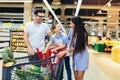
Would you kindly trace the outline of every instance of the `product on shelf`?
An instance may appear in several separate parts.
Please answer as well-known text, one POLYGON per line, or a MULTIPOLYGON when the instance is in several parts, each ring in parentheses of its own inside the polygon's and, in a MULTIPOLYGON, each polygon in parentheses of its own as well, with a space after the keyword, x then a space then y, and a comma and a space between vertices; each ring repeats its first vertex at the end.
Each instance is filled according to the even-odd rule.
POLYGON ((27 50, 26 45, 24 43, 24 38, 23 40, 24 36, 23 34, 24 34, 23 28, 18 28, 20 29, 16 28, 18 29, 13 29, 11 30, 12 36, 12 49, 15 51, 25 51, 26 53, 27 50))

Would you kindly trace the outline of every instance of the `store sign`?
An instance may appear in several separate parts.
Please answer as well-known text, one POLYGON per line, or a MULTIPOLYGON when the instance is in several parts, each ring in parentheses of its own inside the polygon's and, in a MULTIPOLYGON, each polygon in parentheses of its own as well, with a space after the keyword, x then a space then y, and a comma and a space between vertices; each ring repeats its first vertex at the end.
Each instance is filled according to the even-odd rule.
POLYGON ((0 2, 33 2, 33 0, 0 0, 0 2))

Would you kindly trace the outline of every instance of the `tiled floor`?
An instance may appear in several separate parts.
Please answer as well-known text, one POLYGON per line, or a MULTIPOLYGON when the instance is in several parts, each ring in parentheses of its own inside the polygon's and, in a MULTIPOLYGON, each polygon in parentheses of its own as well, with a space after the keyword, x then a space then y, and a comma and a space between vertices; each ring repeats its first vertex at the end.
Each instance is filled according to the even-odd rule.
MULTIPOLYGON (((86 72, 84 78, 84 80, 120 80, 120 75, 119 77, 120 71, 120 64, 117 63, 111 60, 110 55, 110 53, 106 54, 108 53, 100 53, 95 51, 90 48, 89 49, 90 59, 89 66, 88 70, 86 72)), ((15 57, 20 56, 24 56, 28 54, 24 53, 15 53, 15 57)), ((2 74, 2 70, 1 72, 2 68, 0 64, 0 80, 2 80, 1 78, 2 74)), ((67 76, 65 70, 64 71, 64 80, 67 80, 67 76)), ((74 80, 74 75, 72 75, 73 79, 74 80)), ((1 64, 1 60, 0 62, 1 64)))

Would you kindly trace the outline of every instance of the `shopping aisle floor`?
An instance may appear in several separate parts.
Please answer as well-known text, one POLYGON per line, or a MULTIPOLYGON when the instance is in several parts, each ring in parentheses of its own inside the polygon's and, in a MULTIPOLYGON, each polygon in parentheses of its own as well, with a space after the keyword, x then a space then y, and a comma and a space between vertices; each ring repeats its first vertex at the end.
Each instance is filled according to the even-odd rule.
MULTIPOLYGON (((120 80, 120 63, 118 63, 112 60, 111 57, 111 52, 107 52, 103 53, 101 52, 97 52, 90 48, 89 47, 90 57, 90 61, 96 65, 96 68, 97 66, 100 70, 101 71, 107 76, 108 76, 110 80, 120 80)), ((91 79, 94 80, 105 80, 103 79, 91 79)), ((94 72, 91 74, 96 74, 94 72)), ((93 71, 96 71, 94 68, 93 71)), ((99 73, 101 76, 102 74, 101 72, 101 74, 99 73)))
MULTIPOLYGON (((120 64, 117 63, 111 60, 110 55, 110 53, 101 53, 97 52, 90 48, 89 47, 89 51, 90 57, 89 55, 90 60, 89 58, 90 62, 89 63, 89 67, 85 74, 84 80, 120 80, 120 75, 119 77, 120 73, 120 64)), ((15 57, 22 56, 28 55, 25 53, 15 53, 15 57)), ((2 68, 0 64, 0 80, 3 80, 1 79, 2 73, 2 68)), ((64 71, 64 79, 62 80, 67 80, 67 76, 65 70, 64 71)), ((74 75, 71 76, 74 77, 74 75)), ((0 62, 1 64, 1 59, 0 62)), ((0 55, 1 57, 1 53, 0 55)))

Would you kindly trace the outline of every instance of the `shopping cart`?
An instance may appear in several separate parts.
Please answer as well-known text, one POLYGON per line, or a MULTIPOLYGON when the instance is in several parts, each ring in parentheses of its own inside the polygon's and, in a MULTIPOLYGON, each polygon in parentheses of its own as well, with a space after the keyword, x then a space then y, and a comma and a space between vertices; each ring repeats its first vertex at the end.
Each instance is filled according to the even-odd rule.
MULTIPOLYGON (((62 50, 54 51, 52 52, 49 48, 46 52, 46 53, 41 52, 37 47, 36 50, 38 54, 40 60, 42 60, 46 58, 53 57, 51 56, 56 56, 60 51, 64 51, 62 50)), ((56 57, 50 61, 54 64, 59 64, 60 63, 60 59, 59 59, 56 57)), ((64 56, 61 58, 64 58, 65 54, 64 56)))
MULTIPOLYGON (((56 75, 56 79, 53 80, 61 80, 61 76, 63 72, 62 70, 63 70, 64 63, 63 62, 64 62, 64 57, 66 56, 64 54, 62 58, 59 59, 59 58, 57 58, 57 56, 56 56, 59 52, 65 50, 65 49, 60 49, 60 50, 54 51, 52 52, 50 49, 47 50, 46 53, 41 52, 37 47, 36 50, 37 51, 40 60, 43 60, 50 57, 55 57, 51 59, 50 62, 53 65, 51 66, 51 70, 53 75, 56 75), (54 69, 57 69, 57 71, 54 70, 54 69), (58 73, 57 71, 59 71, 58 73), (53 68, 55 68, 53 69, 53 68)), ((49 63, 49 62, 48 62, 49 63)))
POLYGON ((63 66, 63 62, 62 58, 60 62, 59 65, 54 64, 50 61, 53 59, 55 59, 55 56, 49 57, 49 59, 47 55, 46 58, 45 58, 41 60, 31 61, 29 63, 29 57, 27 56, 25 57, 15 58, 16 62, 16 64, 9 67, 2 66, 2 80, 60 80, 60 74, 62 73, 61 71, 63 70, 61 70, 63 66), (38 67, 34 70, 33 70, 29 67, 31 66, 38 67), (42 69, 42 70, 39 69, 43 68, 42 69))

